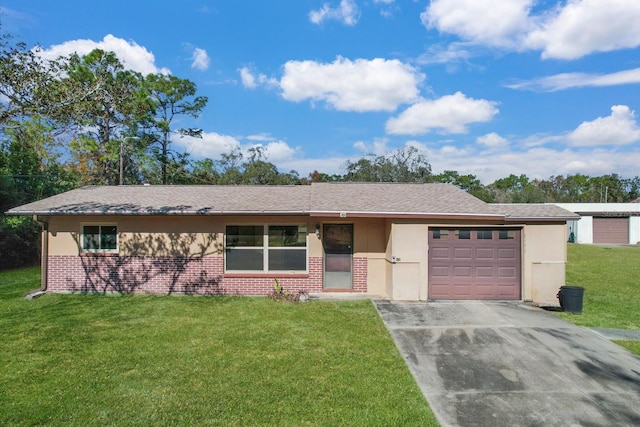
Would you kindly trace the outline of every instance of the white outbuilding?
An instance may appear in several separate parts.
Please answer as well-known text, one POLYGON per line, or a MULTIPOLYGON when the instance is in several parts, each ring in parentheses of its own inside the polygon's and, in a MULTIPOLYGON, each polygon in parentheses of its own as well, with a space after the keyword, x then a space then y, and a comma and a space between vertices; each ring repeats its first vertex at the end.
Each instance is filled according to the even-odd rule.
POLYGON ((598 243, 603 244, 640 244, 640 203, 554 203, 558 206, 580 215, 580 220, 570 220, 567 225, 568 239, 577 243, 588 244, 598 243))

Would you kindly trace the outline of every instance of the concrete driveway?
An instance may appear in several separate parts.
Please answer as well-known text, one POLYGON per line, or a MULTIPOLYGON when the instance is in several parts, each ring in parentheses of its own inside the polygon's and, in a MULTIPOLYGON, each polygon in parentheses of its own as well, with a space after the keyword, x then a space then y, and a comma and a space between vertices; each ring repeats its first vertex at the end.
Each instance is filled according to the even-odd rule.
POLYGON ((377 309, 428 402, 442 426, 640 426, 640 358, 619 347, 593 331, 575 326, 539 309, 513 303, 456 302, 452 303, 406 303, 375 301, 377 309))

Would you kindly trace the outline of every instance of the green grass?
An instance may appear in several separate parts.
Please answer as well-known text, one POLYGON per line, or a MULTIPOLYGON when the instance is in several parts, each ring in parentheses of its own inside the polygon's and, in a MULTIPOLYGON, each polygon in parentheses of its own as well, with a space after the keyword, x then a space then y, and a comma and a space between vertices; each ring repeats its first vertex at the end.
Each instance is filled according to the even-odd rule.
POLYGON ((610 247, 570 244, 568 248, 568 260, 566 278, 566 284, 584 287, 583 315, 572 315, 564 312, 559 315, 574 323, 583 326, 640 330, 640 247, 610 247))
POLYGON ((623 347, 636 354, 640 355, 640 341, 620 341, 616 340, 615 343, 623 347))
MULTIPOLYGON (((640 247, 611 247, 570 244, 568 248, 568 260, 566 278, 567 284, 584 287, 583 313, 579 316, 566 313, 558 313, 558 315, 573 323, 583 326, 635 330, 640 330, 640 247)), ((614 341, 618 344, 635 353, 640 355, 640 341, 614 341)))
POLYGON ((263 298, 46 295, 30 302, 23 297, 26 292, 38 287, 38 269, 24 269, 0 273, 0 425, 272 425, 293 426, 318 425, 437 425, 434 417, 370 301, 335 302, 315 301, 304 304, 282 303, 263 298))

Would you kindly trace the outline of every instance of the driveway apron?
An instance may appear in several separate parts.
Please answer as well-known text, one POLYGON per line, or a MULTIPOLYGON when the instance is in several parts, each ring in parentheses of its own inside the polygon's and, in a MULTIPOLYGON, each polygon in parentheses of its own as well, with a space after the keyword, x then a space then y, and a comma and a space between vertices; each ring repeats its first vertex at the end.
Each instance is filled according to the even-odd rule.
POLYGON ((378 311, 413 375, 439 421, 444 426, 640 426, 640 358, 586 328, 577 327, 540 309, 515 303, 459 302, 420 303, 375 301, 378 311))

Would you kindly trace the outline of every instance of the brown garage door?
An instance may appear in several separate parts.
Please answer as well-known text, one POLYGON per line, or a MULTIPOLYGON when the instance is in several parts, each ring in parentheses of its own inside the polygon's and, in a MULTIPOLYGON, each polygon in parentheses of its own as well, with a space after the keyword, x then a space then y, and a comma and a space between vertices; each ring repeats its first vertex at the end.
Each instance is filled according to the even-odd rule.
POLYGON ((459 228, 439 228, 429 230, 429 299, 441 299, 464 300, 476 299, 489 300, 520 300, 521 278, 521 231, 517 229, 481 229, 459 228))
POLYGON ((593 217, 593 243, 629 244, 629 218, 625 217, 618 217, 614 218, 608 217, 593 217))

